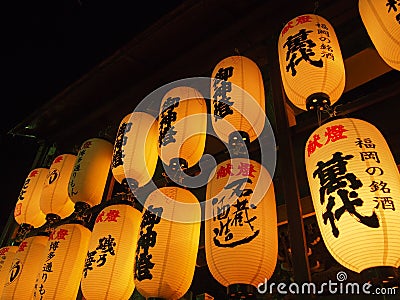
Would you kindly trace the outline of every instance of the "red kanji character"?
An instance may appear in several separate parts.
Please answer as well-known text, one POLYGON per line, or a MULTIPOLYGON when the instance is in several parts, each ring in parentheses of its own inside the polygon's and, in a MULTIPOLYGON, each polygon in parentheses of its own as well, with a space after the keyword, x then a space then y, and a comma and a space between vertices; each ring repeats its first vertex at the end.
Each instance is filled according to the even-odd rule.
POLYGON ((290 28, 293 28, 292 23, 292 21, 288 22, 282 31, 282 34, 280 35, 284 36, 290 28))
POLYGON ((97 217, 95 221, 95 223, 103 222, 104 221, 103 218, 105 214, 105 213, 103 210, 97 217))
POLYGON ((232 171, 230 170, 232 170, 232 166, 231 164, 227 164, 224 168, 224 166, 221 166, 219 170, 217 172, 217 179, 225 177, 228 175, 233 175, 232 171))
POLYGON ((6 254, 9 250, 9 247, 4 247, 6 248, 0 249, 0 256, 2 256, 6 254))
POLYGON ((90 148, 90 147, 92 144, 92 142, 90 141, 85 142, 82 146, 81 149, 85 149, 90 148))
POLYGON ((341 139, 347 138, 347 136, 344 136, 343 133, 348 130, 345 129, 343 125, 333 125, 335 126, 328 127, 326 128, 325 135, 327 138, 326 142, 324 143, 326 144, 331 141, 334 142, 341 139))
POLYGON ((311 18, 312 20, 311 16, 307 15, 302 15, 304 16, 300 16, 296 18, 296 23, 297 21, 296 25, 303 24, 307 22, 311 22, 311 18))
POLYGON ((18 203, 15 208, 14 213, 14 215, 15 217, 21 215, 22 211, 22 203, 18 203))
POLYGON ((107 214, 105 220, 103 221, 113 222, 117 222, 117 218, 120 217, 120 213, 119 210, 115 210, 111 209, 107 214))
POLYGON ((239 173, 235 174, 237 175, 241 175, 245 176, 254 177, 253 173, 257 171, 254 169, 254 165, 246 163, 241 162, 239 166, 238 165, 239 173))
POLYGON ((61 229, 57 232, 56 239, 60 240, 61 239, 65 240, 65 236, 68 235, 68 230, 65 229, 61 229))
POLYGON ((315 134, 313 137, 313 140, 309 140, 307 147, 308 158, 311 154, 315 152, 316 148, 319 148, 323 146, 322 144, 317 141, 320 139, 320 135, 319 134, 315 134))
POLYGON ((37 170, 33 170, 29 175, 28 177, 35 177, 39 172, 37 170))
POLYGON ((25 247, 27 247, 27 242, 25 241, 23 242, 19 245, 18 252, 20 252, 24 251, 25 247))
POLYGON ((57 163, 62 161, 63 160, 63 156, 61 154, 60 156, 56 157, 53 162, 53 163, 57 163))

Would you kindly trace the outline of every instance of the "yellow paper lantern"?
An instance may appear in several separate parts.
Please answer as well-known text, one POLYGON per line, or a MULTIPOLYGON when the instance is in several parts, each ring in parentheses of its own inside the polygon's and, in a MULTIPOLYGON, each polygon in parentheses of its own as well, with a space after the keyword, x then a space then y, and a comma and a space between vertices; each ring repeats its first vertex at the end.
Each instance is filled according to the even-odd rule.
POLYGON ((400 70, 400 53, 399 49, 400 41, 400 25, 399 27, 400 19, 400 5, 398 1, 378 0, 359 0, 359 12, 363 23, 371 40, 373 43, 378 53, 387 64, 394 69, 400 70))
POLYGON ((17 250, 18 250, 18 246, 8 246, 0 248, 0 299, 2 294, 4 285, 7 279, 8 274, 12 264, 17 250))
POLYGON ((42 266, 42 262, 45 255, 48 237, 46 236, 39 235, 26 238, 21 242, 15 255, 4 285, 3 293, 1 298, 2 300, 33 299, 33 294, 36 277, 42 266))
POLYGON ((206 139, 207 119, 207 107, 204 99, 200 92, 195 89, 190 87, 183 86, 174 88, 167 92, 164 96, 161 103, 159 119, 158 120, 158 143, 159 155, 162 161, 167 165, 171 165, 171 160, 178 159, 183 159, 187 163, 187 167, 191 167, 199 161, 203 154, 206 139))
POLYGON ((281 31, 278 41, 278 50, 281 75, 284 89, 289 100, 297 107, 303 110, 309 110, 323 107, 328 104, 333 105, 342 95, 345 85, 345 69, 339 43, 332 25, 323 17, 313 14, 307 14, 298 16, 287 23, 281 31))
POLYGON ((149 182, 154 174, 158 159, 157 144, 158 135, 157 128, 157 123, 154 117, 149 114, 142 112, 134 112, 124 117, 120 124, 115 141, 114 146, 111 168, 114 178, 120 183, 125 179, 134 179, 140 187, 149 182))
POLYGON ((51 164, 42 192, 40 203, 40 207, 44 214, 53 214, 57 215, 61 218, 65 218, 71 214, 74 210, 74 204, 71 200, 68 194, 68 185, 75 161, 77 155, 69 154, 63 154, 56 157, 51 164))
POLYGON ((45 168, 36 168, 31 171, 28 175, 20 192, 14 211, 14 218, 18 224, 29 224, 35 227, 40 227, 46 222, 45 215, 42 211, 40 207, 40 200, 44 184, 49 171, 49 169, 45 168))
POLYGON ((74 203, 83 202, 91 206, 97 205, 101 202, 110 169, 113 147, 112 143, 104 139, 98 138, 93 138, 85 141, 78 152, 68 186, 68 193, 71 199, 74 203))
POLYGON ((85 227, 79 224, 64 224, 56 227, 48 239, 44 257, 40 262, 40 272, 36 272, 33 295, 35 299, 60 299, 64 300, 69 299, 74 300, 77 296, 88 247, 91 231, 85 227))
POLYGON ((271 177, 268 171, 256 161, 240 158, 233 158, 217 165, 207 186, 207 200, 205 208, 205 251, 208 266, 213 277, 221 284, 227 287, 229 295, 236 290, 241 290, 241 285, 248 285, 245 290, 255 292, 258 285, 271 277, 274 271, 278 254, 277 216, 274 189, 271 177))
POLYGON ((115 204, 105 208, 97 215, 90 240, 81 282, 81 286, 84 297, 88 300, 93 299, 129 299, 134 290, 133 272, 136 247, 140 223, 143 215, 136 209, 126 204, 115 204))
POLYGON ((192 281, 195 269, 200 234, 201 214, 200 204, 194 195, 188 190, 177 187, 163 187, 150 193, 146 201, 141 223, 135 258, 134 279, 136 287, 140 294, 147 298, 151 297, 169 299, 180 299, 188 290, 192 281))
POLYGON ((358 272, 378 266, 399 267, 400 263, 400 212, 398 198, 400 194, 400 176, 388 145, 382 135, 376 127, 365 121, 352 118, 344 118, 330 121, 316 129, 310 136, 307 142, 305 152, 305 160, 308 180, 317 220, 324 241, 330 253, 340 264, 353 271, 358 272))
POLYGON ((251 142, 258 137, 264 128, 265 120, 265 94, 262 76, 257 64, 248 58, 243 56, 230 56, 220 61, 215 67, 212 73, 211 88, 211 102, 212 125, 216 133, 221 140, 228 143, 230 134, 236 131, 247 133, 251 142))

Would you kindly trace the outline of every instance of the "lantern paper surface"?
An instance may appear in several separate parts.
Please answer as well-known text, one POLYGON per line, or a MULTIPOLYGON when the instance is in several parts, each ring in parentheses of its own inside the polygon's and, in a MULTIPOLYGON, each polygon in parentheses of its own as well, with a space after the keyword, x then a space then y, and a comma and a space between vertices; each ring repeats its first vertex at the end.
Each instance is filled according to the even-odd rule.
POLYGON ((212 125, 216 133, 221 140, 228 143, 230 134, 234 131, 243 131, 249 133, 250 142, 257 138, 263 130, 265 122, 265 94, 262 76, 257 64, 245 56, 230 56, 220 61, 215 67, 212 73, 211 88, 211 102, 212 125))
POLYGON ((136 209, 128 205, 122 204, 108 206, 97 215, 90 240, 81 282, 81 286, 84 297, 88 300, 107 299, 129 299, 134 290, 134 285, 133 274, 135 253, 140 223, 142 219, 142 214, 136 209))
POLYGON ((1 300, 22 299, 27 299, 25 300, 33 299, 33 294, 36 277, 42 267, 42 262, 46 254, 46 249, 48 237, 46 236, 35 236, 26 238, 21 242, 15 255, 11 266, 6 278, 1 300))
POLYGON ((162 99, 158 124, 158 142, 159 156, 166 165, 170 165, 170 159, 183 158, 188 164, 189 168, 199 161, 203 154, 205 144, 207 124, 207 107, 204 99, 200 92, 192 88, 183 86, 174 88, 167 92, 162 99))
POLYGON ((226 287, 233 284, 247 284, 255 286, 272 276, 277 261, 278 249, 277 216, 274 189, 271 177, 268 171, 256 161, 238 158, 222 162, 217 166, 213 176, 207 186, 207 200, 205 210, 206 217, 205 224, 205 251, 208 266, 212 275, 218 282, 226 287))
POLYGON ((120 124, 114 146, 111 168, 114 177, 120 184, 124 178, 131 178, 135 179, 140 187, 149 182, 154 174, 158 158, 157 142, 158 138, 157 126, 157 122, 154 117, 149 114, 142 112, 135 112, 126 115, 120 124))
POLYGON ((62 154, 55 158, 52 163, 43 188, 40 203, 41 210, 47 215, 51 213, 60 216, 61 218, 65 218, 71 214, 74 210, 74 204, 71 200, 68 194, 68 185, 75 161, 77 155, 67 154, 62 154))
POLYGON ((20 224, 26 223, 31 225, 34 227, 39 227, 46 222, 45 215, 42 211, 40 207, 40 200, 42 192, 49 169, 45 168, 36 168, 31 171, 28 175, 20 192, 14 211, 14 217, 17 223, 20 224))
POLYGON ((13 262, 17 249, 18 251, 18 246, 8 246, 0 248, 0 299, 1 297, 4 285, 9 275, 9 271, 13 262))
POLYGON ((101 202, 109 172, 112 157, 113 145, 106 140, 99 138, 92 138, 83 143, 78 153, 68 186, 68 193, 71 199, 74 203, 79 202, 84 202, 92 206, 99 204, 101 202))
POLYGON ((147 298, 154 297, 169 299, 180 299, 188 290, 192 281, 195 269, 200 234, 201 214, 200 204, 196 198, 190 191, 177 187, 163 187, 151 193, 146 200, 141 223, 135 258, 134 278, 136 287, 140 294, 147 298))
POLYGON ((67 224, 56 227, 48 239, 45 252, 45 258, 40 261, 40 272, 36 273, 37 277, 34 286, 34 299, 58 299, 66 300, 68 299, 75 300, 77 296, 88 247, 90 236, 90 230, 79 224, 67 224))
POLYGON ((289 100, 297 107, 303 110, 307 110, 306 103, 307 98, 311 97, 316 94, 323 93, 329 96, 331 106, 342 96, 345 85, 345 69, 339 43, 332 25, 323 17, 313 14, 309 14, 296 17, 287 23, 281 31, 278 41, 278 51, 282 81, 284 89, 289 100))
POLYGON ((400 71, 400 53, 399 49, 400 45, 400 4, 398 1, 378 0, 359 0, 359 11, 361 18, 370 38, 379 54, 386 63, 391 67, 400 71))
POLYGON ((377 128, 371 124, 362 120, 351 118, 344 118, 331 121, 321 126, 311 134, 307 142, 305 153, 305 161, 309 185, 319 227, 324 241, 331 254, 340 264, 353 271, 360 272, 370 267, 383 266, 400 267, 400 245, 399 241, 400 233, 400 176, 396 165, 387 143, 377 128))

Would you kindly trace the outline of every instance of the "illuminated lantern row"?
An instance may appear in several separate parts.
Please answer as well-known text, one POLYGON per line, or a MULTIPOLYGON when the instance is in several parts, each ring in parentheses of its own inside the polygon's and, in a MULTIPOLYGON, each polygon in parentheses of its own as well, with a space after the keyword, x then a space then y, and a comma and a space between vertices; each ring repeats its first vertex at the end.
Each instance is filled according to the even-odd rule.
POLYGON ((305 153, 305 161, 309 185, 319 227, 324 241, 331 254, 340 264, 353 271, 358 272, 378 266, 399 267, 400 247, 399 239, 400 233, 400 176, 396 165, 387 143, 378 129, 369 123, 362 120, 351 118, 344 118, 331 121, 321 126, 312 133, 307 142, 305 153))
POLYGON ((71 200, 68 194, 68 185, 75 161, 76 156, 72 154, 63 154, 56 157, 51 164, 47 177, 44 184, 40 201, 40 207, 44 214, 48 215, 53 214, 58 216, 62 219, 68 217, 74 210, 74 204, 71 200))
POLYGON ((297 107, 303 110, 319 109, 327 105, 333 105, 342 95, 345 85, 345 69, 339 43, 332 25, 323 17, 313 14, 307 14, 298 16, 287 23, 281 31, 278 41, 278 51, 282 81, 284 89, 289 100, 297 107))
POLYGON ((399 49, 400 41, 400 17, 399 13, 400 9, 400 5, 399 1, 377 0, 359 0, 359 12, 363 23, 371 40, 373 43, 377 51, 384 61, 391 67, 400 71, 400 53, 399 49))
POLYGON ((204 99, 200 92, 193 88, 184 86, 174 88, 167 92, 164 96, 161 102, 160 113, 158 123, 158 143, 159 155, 164 164, 170 167, 171 163, 179 159, 185 163, 186 167, 190 167, 194 165, 199 161, 203 154, 206 139, 207 119, 207 107, 204 99))
POLYGON ((3 292, 1 299, 5 300, 14 299, 32 299, 36 278, 42 267, 42 263, 46 250, 48 237, 46 236, 39 235, 26 238, 21 242, 15 255, 5 281, 3 292))
POLYGON ((230 56, 220 61, 214 68, 212 73, 211 88, 211 113, 212 125, 215 132, 222 141, 228 143, 231 134, 238 131, 246 134, 251 141, 257 138, 263 130, 265 122, 265 95, 263 81, 261 73, 256 63, 244 56, 230 56))
POLYGON ((277 259, 278 249, 277 216, 274 189, 271 176, 267 170, 256 161, 240 158, 235 158, 221 163, 216 168, 210 181, 207 186, 206 218, 205 223, 205 251, 208 266, 212 275, 219 283, 228 288, 228 293, 232 295, 236 291, 250 291, 255 292, 258 285, 271 277, 274 271, 277 259))
POLYGON ((149 114, 142 112, 134 112, 125 116, 121 122, 118 130, 114 145, 111 167, 112 172, 114 177, 119 184, 124 180, 128 180, 135 179, 139 188, 149 182, 154 174, 158 159, 157 142, 158 136, 157 127, 157 123, 154 117, 149 114))
POLYGON ((101 202, 109 171, 111 161, 113 146, 109 141, 99 138, 93 138, 85 141, 82 145, 77 155, 73 169, 70 178, 68 186, 68 193, 72 201, 75 203, 79 202, 86 203, 91 206, 95 206, 101 202))
POLYGON ((9 271, 13 262, 17 249, 18 251, 18 246, 8 246, 0 248, 0 300, 2 294, 4 285, 9 275, 9 271))
POLYGON ((83 294, 86 300, 109 299, 129 299, 135 288, 133 278, 134 260, 138 235, 142 214, 136 209, 129 205, 122 204, 108 206, 100 212, 96 218, 87 253, 81 284, 83 294))
MULTIPOLYGON (((39 270, 35 272, 35 280, 33 295, 33 299, 76 299, 78 292, 83 268, 84 268, 90 235, 90 230, 79 224, 67 224, 57 226, 51 234, 46 242, 46 248, 44 251, 44 259, 39 260, 40 266, 39 270)), ((21 297, 20 299, 30 299, 21 297)))
POLYGON ((135 258, 134 277, 135 285, 139 293, 147 298, 179 299, 187 292, 190 287, 194 274, 200 235, 201 213, 200 205, 196 197, 188 190, 177 187, 163 187, 150 193, 146 201, 141 222, 135 258))
POLYGON ((31 171, 28 175, 20 192, 14 211, 14 218, 18 224, 28 224, 34 227, 40 227, 46 222, 45 215, 42 211, 40 207, 40 201, 44 183, 48 174, 49 169, 45 168, 36 168, 31 171))

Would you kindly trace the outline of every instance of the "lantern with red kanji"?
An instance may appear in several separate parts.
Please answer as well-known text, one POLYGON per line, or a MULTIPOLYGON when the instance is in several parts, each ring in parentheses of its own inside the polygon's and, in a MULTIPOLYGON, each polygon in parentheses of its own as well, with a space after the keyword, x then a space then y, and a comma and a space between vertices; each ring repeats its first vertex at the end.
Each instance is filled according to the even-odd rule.
POLYGON ((400 264, 400 212, 398 198, 400 194, 400 175, 389 147, 383 136, 375 126, 363 120, 352 118, 338 118, 323 124, 312 133, 307 142, 305 152, 305 160, 308 180, 317 220, 325 244, 331 254, 341 265, 355 272, 366 272, 375 267, 392 268, 398 268, 400 264))
POLYGON ((0 297, 1 297, 5 282, 7 280, 7 276, 9 276, 9 270, 12 264, 17 250, 18 250, 18 246, 8 246, 0 248, 0 297))

